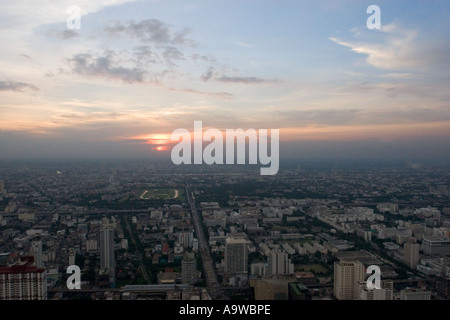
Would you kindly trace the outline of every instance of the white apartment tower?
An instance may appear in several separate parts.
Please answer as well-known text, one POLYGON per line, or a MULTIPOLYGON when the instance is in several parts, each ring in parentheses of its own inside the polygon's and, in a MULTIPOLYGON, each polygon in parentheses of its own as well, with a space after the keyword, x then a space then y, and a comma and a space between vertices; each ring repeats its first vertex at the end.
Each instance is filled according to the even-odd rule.
POLYGON ((334 263, 334 293, 335 297, 339 300, 349 300, 358 299, 357 294, 358 294, 357 289, 358 283, 364 281, 365 273, 365 269, 363 264, 359 261, 349 261, 342 260, 334 263))
POLYGON ((282 275, 293 274, 294 272, 294 265, 292 264, 290 259, 288 259, 288 255, 287 253, 280 250, 272 250, 268 255, 268 274, 271 275, 282 275))
POLYGON ((33 241, 31 245, 30 252, 34 257, 34 265, 39 268, 43 267, 42 262, 42 241, 33 241))

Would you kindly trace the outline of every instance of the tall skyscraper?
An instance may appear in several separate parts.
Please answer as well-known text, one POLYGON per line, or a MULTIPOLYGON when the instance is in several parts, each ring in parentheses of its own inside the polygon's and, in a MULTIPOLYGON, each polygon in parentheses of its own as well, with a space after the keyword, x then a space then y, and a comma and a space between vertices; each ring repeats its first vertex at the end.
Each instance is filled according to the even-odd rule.
POLYGON ((31 245, 30 252, 34 257, 34 265, 39 268, 43 267, 42 262, 42 241, 33 241, 31 245))
POLYGON ((197 261, 196 261, 194 253, 188 253, 183 256, 181 263, 182 283, 185 284, 193 284, 196 282, 197 276, 197 261))
POLYGON ((4 181, 2 180, 0 180, 0 195, 4 195, 6 192, 4 185, 4 181))
POLYGON ((115 267, 114 246, 114 229, 113 225, 109 224, 107 220, 102 222, 103 224, 100 230, 100 269, 110 269, 115 267))
POLYGON ((39 268, 33 265, 34 260, 34 256, 25 256, 21 258, 23 259, 11 266, 0 267, 0 300, 47 300, 47 274, 45 268, 39 268))
POLYGON ((288 259, 288 255, 287 253, 280 250, 272 250, 268 255, 268 274, 271 275, 280 275, 293 274, 294 272, 294 265, 292 264, 290 259, 288 259))
POLYGON ((404 245, 404 259, 407 265, 412 268, 415 269, 417 266, 420 260, 420 255, 419 253, 420 245, 411 241, 407 241, 404 245))
POLYGON ((227 275, 240 274, 247 273, 247 264, 248 258, 247 245, 247 241, 244 239, 228 237, 225 242, 225 272, 227 275))
POLYGON ((358 293, 357 289, 358 283, 364 281, 365 273, 365 269, 363 264, 359 261, 347 261, 342 260, 334 263, 334 293, 335 297, 339 300, 349 300, 358 299, 357 295, 358 293))
POLYGON ((178 240, 184 248, 188 248, 188 247, 192 248, 193 246, 193 231, 184 231, 179 233, 178 234, 178 240))

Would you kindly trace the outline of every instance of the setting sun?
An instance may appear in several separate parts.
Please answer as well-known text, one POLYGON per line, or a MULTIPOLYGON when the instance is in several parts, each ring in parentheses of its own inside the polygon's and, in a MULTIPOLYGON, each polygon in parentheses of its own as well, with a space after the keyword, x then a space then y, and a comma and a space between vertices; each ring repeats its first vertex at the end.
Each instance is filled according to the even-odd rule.
POLYGON ((168 149, 168 147, 166 146, 159 146, 157 147, 152 149, 152 150, 161 151, 167 151, 168 149))

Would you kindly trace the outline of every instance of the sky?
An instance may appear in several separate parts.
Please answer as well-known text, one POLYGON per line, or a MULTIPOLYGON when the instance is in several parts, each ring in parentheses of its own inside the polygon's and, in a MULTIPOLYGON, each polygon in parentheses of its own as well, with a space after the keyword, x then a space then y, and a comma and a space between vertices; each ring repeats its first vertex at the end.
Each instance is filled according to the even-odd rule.
POLYGON ((0 159, 170 158, 170 134, 178 128, 193 130, 194 121, 202 121, 204 128, 231 129, 280 129, 280 157, 295 159, 398 159, 409 160, 450 159, 450 36, 450 1, 382 1, 340 0, 304 1, 245 0, 209 1, 164 0, 33 1, 17 0, 0 2, 0 159), (369 5, 380 7, 380 29, 368 29, 369 5), (72 18, 77 8, 80 13, 79 21, 72 18))

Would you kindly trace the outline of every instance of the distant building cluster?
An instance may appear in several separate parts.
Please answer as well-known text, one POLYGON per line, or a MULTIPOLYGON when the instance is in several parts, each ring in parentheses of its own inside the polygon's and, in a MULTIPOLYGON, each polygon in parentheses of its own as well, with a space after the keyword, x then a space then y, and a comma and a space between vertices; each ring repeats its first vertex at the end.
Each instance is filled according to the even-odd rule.
POLYGON ((262 300, 281 299, 304 300, 425 300, 450 298, 450 214, 448 189, 444 175, 426 171, 415 172, 410 168, 391 170, 305 170, 301 168, 282 170, 270 179, 235 167, 229 169, 194 167, 187 174, 183 168, 151 164, 109 165, 80 165, 61 168, 38 167, 34 168, 19 167, 14 170, 0 172, 0 299, 71 299, 78 294, 89 299, 167 299, 178 300, 225 299, 230 295, 236 298, 262 300), (81 290, 69 290, 66 285, 66 270, 72 264, 81 268, 81 290), (374 265, 381 268, 381 287, 376 290, 367 288, 367 268, 374 265))

